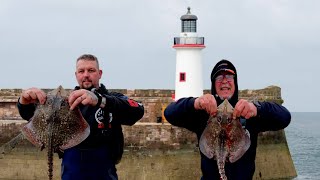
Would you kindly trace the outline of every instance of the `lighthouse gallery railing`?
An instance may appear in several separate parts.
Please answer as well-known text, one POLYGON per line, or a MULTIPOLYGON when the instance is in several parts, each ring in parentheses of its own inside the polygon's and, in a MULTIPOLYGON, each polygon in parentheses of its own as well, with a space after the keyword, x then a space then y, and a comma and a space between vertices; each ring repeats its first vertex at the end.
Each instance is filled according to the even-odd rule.
POLYGON ((204 45, 204 37, 175 37, 174 40, 174 45, 185 44, 193 44, 204 45))

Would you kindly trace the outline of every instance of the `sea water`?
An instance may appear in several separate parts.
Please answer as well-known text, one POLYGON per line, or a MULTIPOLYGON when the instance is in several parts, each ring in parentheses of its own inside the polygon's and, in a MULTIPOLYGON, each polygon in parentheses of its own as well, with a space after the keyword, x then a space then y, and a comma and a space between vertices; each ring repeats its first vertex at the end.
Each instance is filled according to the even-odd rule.
POLYGON ((285 130, 287 140, 289 148, 298 176, 298 177, 293 180, 316 180, 320 179, 320 112, 291 112, 292 117, 291 122, 285 130))

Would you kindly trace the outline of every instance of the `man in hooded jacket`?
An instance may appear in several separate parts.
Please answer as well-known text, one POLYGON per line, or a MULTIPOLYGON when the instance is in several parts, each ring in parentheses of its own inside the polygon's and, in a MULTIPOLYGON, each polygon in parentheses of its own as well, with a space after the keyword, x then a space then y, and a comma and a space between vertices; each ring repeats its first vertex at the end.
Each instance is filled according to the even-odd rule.
MULTIPOLYGON (((257 142, 258 133, 265 131, 275 131, 287 127, 291 120, 291 114, 286 108, 278 104, 270 102, 257 102, 253 103, 243 99, 238 99, 238 94, 237 71, 233 64, 227 60, 220 60, 215 66, 212 71, 211 76, 212 87, 211 88, 211 94, 206 94, 200 97, 190 97, 182 98, 177 101, 170 104, 165 110, 164 114, 168 122, 176 126, 183 127, 197 134, 198 142, 206 126, 209 116, 216 116, 217 112, 217 107, 222 103, 224 99, 227 99, 234 108, 233 117, 243 117, 245 120, 241 122, 243 127, 248 131, 250 135, 251 145, 244 155, 237 161, 233 163, 225 163, 225 169, 226 175, 229 180, 248 180, 252 179, 255 169, 255 162, 257 142)), ((220 178, 216 160, 207 158, 201 151, 201 160, 202 180, 219 180, 220 178)))

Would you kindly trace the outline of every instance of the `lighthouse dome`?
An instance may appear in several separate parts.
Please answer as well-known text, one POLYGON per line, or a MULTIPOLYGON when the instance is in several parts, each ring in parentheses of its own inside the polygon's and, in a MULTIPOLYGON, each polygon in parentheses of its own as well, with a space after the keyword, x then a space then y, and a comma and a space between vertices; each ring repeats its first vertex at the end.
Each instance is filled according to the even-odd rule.
POLYGON ((198 19, 196 15, 191 14, 190 9, 192 8, 189 7, 187 8, 188 10, 187 14, 183 15, 182 15, 180 19, 183 21, 194 20, 196 21, 198 19))

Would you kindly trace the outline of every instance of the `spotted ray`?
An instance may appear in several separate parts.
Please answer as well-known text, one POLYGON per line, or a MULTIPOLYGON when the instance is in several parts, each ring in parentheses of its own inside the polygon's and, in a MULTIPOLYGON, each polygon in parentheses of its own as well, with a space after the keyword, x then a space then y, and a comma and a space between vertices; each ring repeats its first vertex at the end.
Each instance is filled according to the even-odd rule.
POLYGON ((200 139, 199 144, 201 152, 210 159, 213 158, 217 161, 218 169, 219 169, 220 179, 227 180, 224 167, 227 160, 232 163, 240 159, 250 146, 251 143, 249 135, 247 131, 243 129, 239 119, 233 120, 232 115, 234 109, 228 100, 224 100, 224 102, 218 106, 218 112, 216 117, 210 117, 208 121, 208 125, 203 132, 200 139))
POLYGON ((71 111, 67 100, 68 96, 68 92, 61 87, 63 86, 59 86, 58 88, 52 91, 48 92, 45 104, 38 104, 34 113, 34 115, 26 125, 22 129, 22 133, 21 133, 0 148, 3 155, 13 149, 20 141, 26 138, 28 140, 33 144, 43 150, 45 147, 47 150, 48 162, 48 176, 50 180, 52 179, 53 175, 53 153, 56 152, 62 151, 77 145, 87 138, 90 133, 90 128, 88 124, 84 119, 78 107, 71 111))

